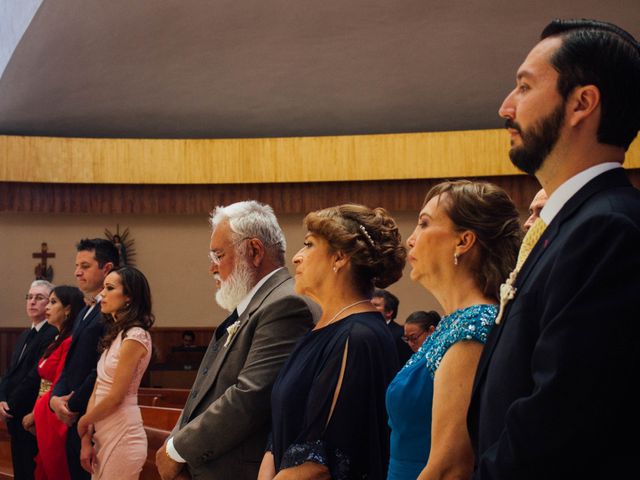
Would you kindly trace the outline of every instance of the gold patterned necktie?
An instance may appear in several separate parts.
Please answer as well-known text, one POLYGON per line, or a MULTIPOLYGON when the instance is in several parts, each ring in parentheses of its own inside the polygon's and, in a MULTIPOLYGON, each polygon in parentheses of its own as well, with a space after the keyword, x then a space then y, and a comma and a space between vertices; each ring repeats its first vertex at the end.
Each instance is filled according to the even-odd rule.
POLYGON ((546 228, 547 226, 543 220, 539 216, 527 232, 524 238, 518 255, 516 267, 516 271, 519 271, 546 228))

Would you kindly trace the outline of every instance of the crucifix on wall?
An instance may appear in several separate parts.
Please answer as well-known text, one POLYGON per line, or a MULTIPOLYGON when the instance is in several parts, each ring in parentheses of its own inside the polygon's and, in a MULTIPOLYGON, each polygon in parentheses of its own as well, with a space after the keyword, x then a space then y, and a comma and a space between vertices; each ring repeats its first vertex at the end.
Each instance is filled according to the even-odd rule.
POLYGON ((48 247, 46 242, 41 243, 41 252, 36 252, 32 254, 33 258, 40 258, 41 262, 35 267, 34 272, 37 280, 41 279, 43 280, 52 281, 53 277, 53 269, 51 265, 47 265, 47 258, 55 258, 55 253, 51 252, 48 252, 48 247))

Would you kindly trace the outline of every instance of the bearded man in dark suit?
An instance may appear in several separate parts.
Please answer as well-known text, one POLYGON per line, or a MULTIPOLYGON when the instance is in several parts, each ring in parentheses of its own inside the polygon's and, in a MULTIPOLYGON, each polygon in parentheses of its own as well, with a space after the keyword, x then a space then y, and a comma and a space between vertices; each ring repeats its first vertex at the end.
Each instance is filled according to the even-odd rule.
POLYGON ((614 25, 590 20, 557 20, 548 25, 516 74, 516 87, 505 99, 499 111, 511 136, 510 158, 517 167, 537 177, 549 197, 539 217, 526 234, 517 267, 501 289, 501 309, 478 366, 467 423, 477 459, 474 479, 594 479, 625 478, 638 469, 637 435, 640 428, 640 411, 635 391, 640 372, 640 325, 636 300, 640 289, 640 192, 632 187, 622 166, 626 152, 640 128, 640 46, 631 35, 614 25))

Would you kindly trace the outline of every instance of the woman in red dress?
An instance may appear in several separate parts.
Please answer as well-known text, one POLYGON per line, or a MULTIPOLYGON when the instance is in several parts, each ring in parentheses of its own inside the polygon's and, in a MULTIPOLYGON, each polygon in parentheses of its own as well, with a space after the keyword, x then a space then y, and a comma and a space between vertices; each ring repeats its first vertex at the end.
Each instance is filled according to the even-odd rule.
POLYGON ((68 470, 65 445, 68 427, 58 419, 48 406, 52 386, 57 380, 63 369, 66 357, 71 341, 71 334, 76 316, 84 306, 83 295, 79 288, 68 286, 58 286, 51 292, 46 310, 46 316, 48 323, 56 327, 59 331, 58 336, 45 351, 38 365, 38 373, 41 378, 40 395, 35 405, 32 413, 24 417, 22 426, 36 435, 39 453, 35 458, 36 467, 35 474, 35 480, 66 480, 71 478, 68 470))

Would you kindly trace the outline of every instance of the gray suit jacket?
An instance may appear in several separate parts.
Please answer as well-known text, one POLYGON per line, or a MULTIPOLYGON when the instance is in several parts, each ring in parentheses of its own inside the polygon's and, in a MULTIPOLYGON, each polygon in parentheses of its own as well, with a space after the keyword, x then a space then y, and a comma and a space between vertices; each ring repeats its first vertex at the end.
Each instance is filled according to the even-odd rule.
POLYGON ((319 310, 316 305, 294 293, 293 280, 285 268, 274 274, 256 293, 247 308, 239 318, 240 326, 225 348, 228 337, 227 332, 217 341, 213 338, 203 359, 192 389, 181 416, 171 435, 176 449, 187 462, 192 478, 215 479, 254 480, 257 476, 270 428, 270 397, 272 386, 280 369, 299 338, 309 331, 319 310))

